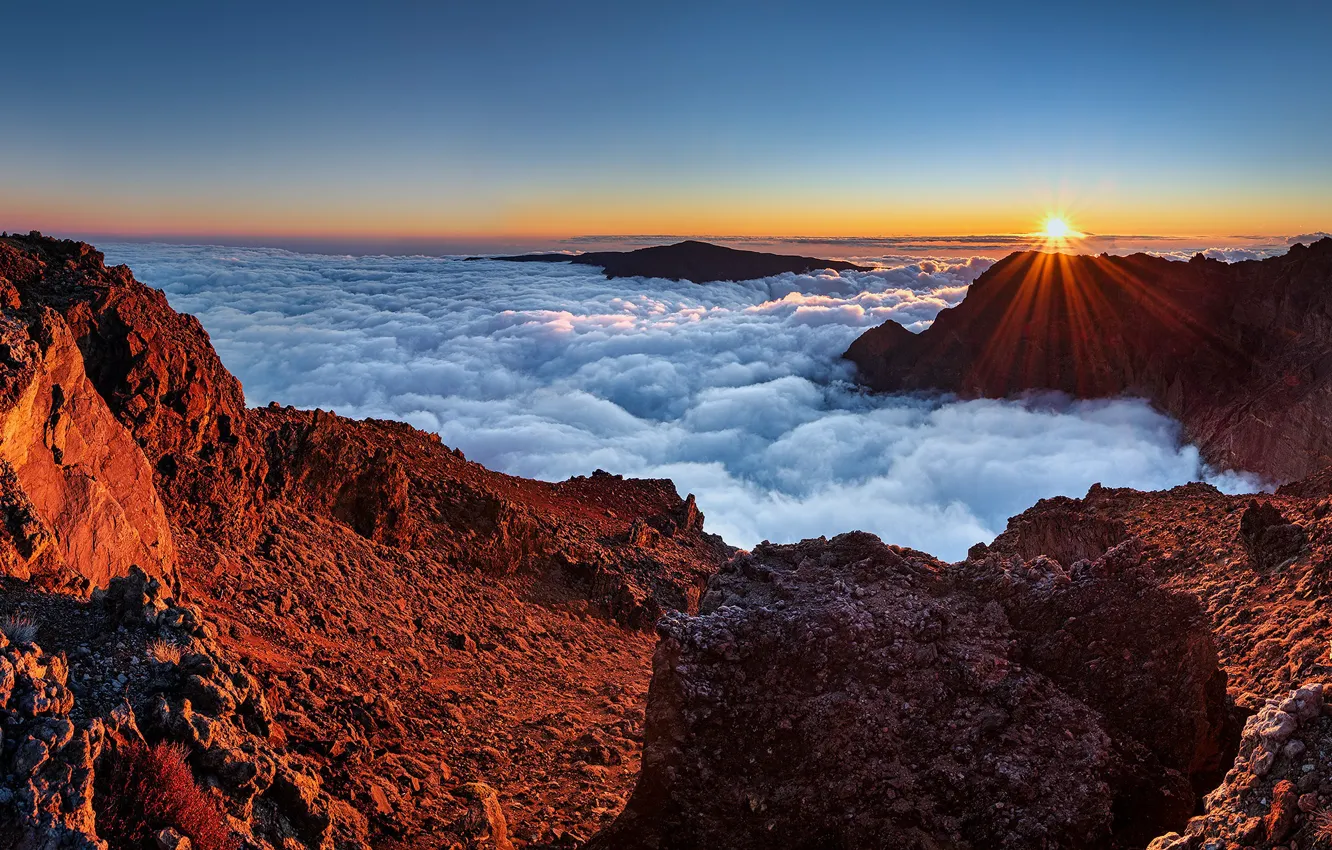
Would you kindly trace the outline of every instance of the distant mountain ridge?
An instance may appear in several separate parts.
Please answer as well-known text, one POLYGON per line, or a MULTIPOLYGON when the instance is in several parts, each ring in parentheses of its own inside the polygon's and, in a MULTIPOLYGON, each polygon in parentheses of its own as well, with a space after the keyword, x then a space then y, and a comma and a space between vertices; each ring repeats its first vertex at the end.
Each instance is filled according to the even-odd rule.
POLYGON ((672 245, 656 246, 629 251, 611 251, 576 254, 553 253, 516 255, 495 257, 468 257, 469 261, 487 259, 516 262, 565 262, 602 267, 608 279, 638 276, 690 281, 698 284, 725 281, 745 281, 787 273, 803 274, 822 269, 868 271, 869 267, 842 261, 735 249, 695 240, 686 240, 672 245))
POLYGON ((942 390, 970 397, 1004 397, 1032 390, 1060 390, 1080 398, 1138 395, 1183 423, 1185 439, 1199 446, 1209 464, 1247 470, 1284 482, 1309 476, 1332 462, 1332 237, 1307 246, 1296 244, 1283 256, 1230 264, 1197 256, 1185 263, 1142 254, 1123 257, 1017 252, 982 274, 959 305, 941 312, 931 327, 917 335, 891 321, 860 336, 844 355, 858 366, 861 382, 878 391, 942 390))

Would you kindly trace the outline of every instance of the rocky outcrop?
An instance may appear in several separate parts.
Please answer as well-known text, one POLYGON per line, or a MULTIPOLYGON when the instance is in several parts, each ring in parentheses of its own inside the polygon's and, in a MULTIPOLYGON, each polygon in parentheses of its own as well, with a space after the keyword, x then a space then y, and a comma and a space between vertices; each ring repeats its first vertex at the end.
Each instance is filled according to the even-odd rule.
POLYGON ((1047 498, 1009 521, 1008 528, 985 549, 1006 558, 1057 540, 1059 527, 1066 528, 1071 543, 1092 552, 1105 540, 1095 529, 1122 528, 1125 535, 1143 541, 1165 587, 1195 596, 1203 603, 1234 694, 1253 704, 1260 694, 1296 687, 1301 682, 1332 675, 1332 664, 1324 634, 1332 614, 1332 499, 1278 494, 1255 500, 1249 496, 1227 496, 1208 484, 1194 483, 1156 493, 1094 485, 1083 499, 1047 498))
POLYGON ((732 561, 710 584, 699 616, 670 615, 662 622, 649 701, 642 776, 623 814, 587 848, 947 847, 1030 848, 1143 846, 1155 834, 1186 821, 1195 799, 1191 781, 1204 782, 1231 758, 1224 679, 1197 603, 1159 588, 1139 545, 1131 540, 1095 561, 1066 566, 1042 557, 1029 562, 992 556, 954 568, 916 552, 883 545, 871 535, 859 533, 789 546, 763 546, 732 561), (1136 634, 1124 634, 1123 620, 1135 622, 1136 634))
POLYGON ((155 575, 170 576, 174 570, 175 548, 163 505, 154 487, 153 474, 130 434, 122 427, 84 373, 82 357, 65 322, 52 310, 41 308, 28 315, 0 315, 0 383, 0 482, 5 538, 0 553, 6 575, 86 592, 139 565, 155 575))
POLYGON ((100 757, 107 733, 107 723, 100 718, 79 728, 69 717, 75 699, 68 687, 68 667, 63 657, 46 655, 36 643, 14 644, 0 636, 0 644, 6 644, 0 663, 0 703, 6 710, 6 744, 3 761, 6 782, 0 782, 0 805, 14 811, 15 845, 20 850, 64 850, 105 850, 106 845, 96 837, 94 795, 95 762, 100 757))
POLYGON ((1286 563, 1292 561, 1300 554, 1306 543, 1306 535, 1301 527, 1288 521, 1271 502, 1251 500, 1240 518, 1239 538, 1253 565, 1259 568, 1277 568, 1286 563))
POLYGON ((703 518, 690 496, 682 501, 670 481, 634 480, 600 472, 551 485, 497 474, 442 445, 438 438, 397 422, 374 420, 356 422, 321 411, 300 411, 275 405, 253 412, 258 429, 265 434, 270 495, 334 519, 367 539, 406 551, 424 551, 497 575, 520 573, 553 578, 586 594, 619 622, 648 629, 664 609, 695 610, 703 583, 731 550, 718 540, 702 533, 703 518))
POLYGON ((1324 683, 1309 683, 1280 698, 1267 700, 1245 725, 1238 755, 1221 785, 1205 797, 1205 814, 1191 819, 1184 829, 1161 836, 1150 844, 1149 850, 1199 850, 1210 847, 1239 847, 1267 850, 1282 848, 1324 848, 1332 845, 1332 766, 1327 758, 1332 751, 1332 718, 1324 699, 1324 683))
MULTIPOLYGON (((228 658, 217 643, 217 631, 197 607, 177 602, 160 582, 137 570, 95 594, 91 603, 67 603, 69 613, 98 626, 78 636, 83 640, 71 665, 64 653, 48 655, 33 641, 39 632, 63 643, 68 625, 55 617, 24 621, 26 642, 3 648, 7 641, 0 636, 0 702, 8 711, 4 753, 9 784, 0 781, 0 826, 18 830, 23 848, 107 848, 98 823, 115 823, 116 793, 125 780, 114 775, 129 751, 147 742, 180 745, 199 783, 229 818, 227 830, 241 835, 251 850, 365 848, 365 819, 329 796, 299 758, 273 746, 281 741, 261 687, 244 666, 228 658), (123 657, 127 648, 134 662, 118 670, 98 661, 105 657, 123 657)), ((181 830, 189 838, 190 822, 153 826, 181 830)))
POLYGON ((689 281, 700 284, 721 281, 745 281, 787 273, 804 274, 823 269, 869 271, 869 267, 857 265, 849 262, 735 249, 694 240, 687 240, 675 244, 650 247, 626 252, 610 251, 575 254, 531 254, 495 257, 472 257, 471 260, 490 259, 521 262, 559 262, 602 267, 608 279, 628 277, 650 277, 689 281))
POLYGON ((1010 519, 1007 530, 988 546, 981 544, 973 553, 982 556, 990 550, 1016 554, 1028 560, 1044 555, 1068 565, 1083 560, 1095 560, 1113 547, 1127 540, 1131 536, 1124 522, 1076 510, 1074 500, 1056 497, 1038 503, 1039 507, 1010 519))
POLYGON ((1184 435, 1215 466, 1253 471, 1279 482, 1304 478, 1332 462, 1332 237, 1307 246, 1295 244, 1285 256, 1230 264, 1198 257, 1185 264, 1145 255, 1094 257, 1019 251, 994 265, 972 285, 961 305, 941 312, 931 327, 915 335, 891 322, 863 334, 846 353, 867 386, 882 391, 944 390, 967 396, 1002 397, 1037 390, 1058 390, 1083 398, 1129 395, 1142 397, 1183 424, 1184 435))
POLYGON ((133 436, 152 471, 171 518, 192 529, 239 543, 252 541, 263 500, 263 455, 254 444, 240 383, 223 367, 198 319, 172 310, 163 293, 135 281, 126 266, 106 268, 102 254, 84 243, 33 236, 0 238, 0 278, 9 280, 15 294, 10 309, 54 309, 64 318, 83 357, 85 373, 113 414, 133 436))

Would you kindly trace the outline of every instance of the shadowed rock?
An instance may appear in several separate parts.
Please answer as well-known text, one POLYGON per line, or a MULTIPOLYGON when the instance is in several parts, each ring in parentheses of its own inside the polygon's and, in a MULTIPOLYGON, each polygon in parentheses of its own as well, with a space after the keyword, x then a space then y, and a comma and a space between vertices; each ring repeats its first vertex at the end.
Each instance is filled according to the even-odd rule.
POLYGON ((1306 535, 1299 526, 1288 521, 1272 502, 1251 500, 1240 519, 1239 537, 1254 566, 1262 569, 1276 567, 1298 555, 1306 542, 1306 535))
POLYGON ((1142 397, 1183 424, 1185 436, 1213 465, 1252 471, 1282 482, 1302 478, 1332 463, 1332 237, 1307 246, 1295 244, 1285 256, 1229 264, 1197 256, 1187 264, 1145 255, 1099 257, 1017 252, 994 265, 972 285, 961 305, 942 311, 929 329, 914 335, 892 322, 866 332, 846 351, 867 386, 882 391, 944 390, 970 397, 1004 397, 1032 390, 1059 390, 1081 398, 1129 395, 1142 397))
POLYGON ((1048 558, 1002 560, 996 556, 954 568, 916 552, 885 546, 870 534, 856 533, 789 546, 764 546, 736 558, 710 583, 699 617, 669 616, 662 622, 648 709, 642 776, 623 815, 588 845, 588 850, 721 847, 734 848, 1084 848, 1141 846, 1165 829, 1181 827, 1194 808, 1193 782, 1215 778, 1232 753, 1224 679, 1200 609, 1191 597, 1161 591, 1135 540, 1069 570, 1048 558))

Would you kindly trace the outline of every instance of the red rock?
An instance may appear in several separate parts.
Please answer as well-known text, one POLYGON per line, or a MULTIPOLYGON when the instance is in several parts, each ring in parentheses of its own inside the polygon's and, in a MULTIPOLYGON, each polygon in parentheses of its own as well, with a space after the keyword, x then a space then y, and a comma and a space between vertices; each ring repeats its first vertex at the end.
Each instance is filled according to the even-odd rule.
POLYGON ((27 310, 50 307, 62 315, 82 353, 87 376, 107 405, 134 438, 155 474, 156 483, 173 520, 207 534, 239 542, 252 542, 263 500, 264 459, 251 432, 240 383, 224 369, 198 319, 172 311, 163 293, 135 281, 126 266, 106 268, 102 254, 86 244, 34 236, 0 239, 0 274, 10 278, 27 310))
MULTIPOLYGON (((10 576, 84 593, 137 563, 165 581, 132 572, 87 611, 7 581, 5 605, 33 618, 42 644, 79 663, 79 709, 92 719, 125 688, 156 734, 209 750, 191 764, 206 784, 220 779, 230 814, 276 846, 409 846, 463 841, 450 827, 469 806, 439 785, 450 774, 491 778, 497 804, 523 794, 522 811, 555 813, 539 825, 546 838, 586 836, 629 788, 639 760, 634 747, 599 750, 596 776, 570 757, 582 729, 603 728, 616 740, 637 738, 652 649, 646 631, 664 609, 696 610, 705 580, 734 550, 703 530, 703 515, 667 481, 639 481, 602 473, 552 483, 494 473, 410 426, 273 406, 251 411, 198 324, 87 245, 32 236, 0 238, 0 423, 10 468, 0 468, 0 569, 10 576), (159 711, 155 692, 177 667, 181 674, 168 711, 159 711), (392 812, 374 815, 370 787, 378 785, 392 812), (235 713, 235 729, 219 726, 207 712, 235 713), (164 644, 159 630, 185 630, 164 644), (449 721, 462 705, 467 723, 449 721)), ((32 709, 70 711, 74 694, 19 688, 32 709)), ((9 840, 8 822, 0 817, 0 844, 9 840)))
POLYGON ((17 317, 0 317, 6 363, 0 367, 0 472, 9 519, 10 545, 2 554, 8 574, 84 591, 125 574, 136 564, 155 576, 171 576, 175 565, 175 548, 163 505, 154 487, 153 473, 130 434, 121 426, 85 375, 82 357, 64 321, 53 311, 37 310, 27 328, 17 317))

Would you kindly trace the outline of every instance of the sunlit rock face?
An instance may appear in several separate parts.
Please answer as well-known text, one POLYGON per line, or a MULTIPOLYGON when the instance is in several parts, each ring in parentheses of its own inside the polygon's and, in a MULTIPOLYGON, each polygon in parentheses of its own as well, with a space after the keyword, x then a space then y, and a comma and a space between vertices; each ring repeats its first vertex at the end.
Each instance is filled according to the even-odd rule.
POLYGON ((1198 445, 1209 463, 1256 472, 1275 480, 1294 480, 1317 472, 1332 458, 1332 265, 1332 237, 1305 246, 1296 244, 1285 256, 1230 264, 1198 257, 1184 264, 1146 255, 1094 257, 1022 252, 1000 261, 977 280, 961 304, 940 314, 932 327, 914 337, 889 324, 865 333, 846 351, 866 385, 881 391, 940 389, 968 396, 1003 397, 1041 389, 1060 390, 1082 398, 1128 395, 1142 396, 1183 423, 1185 439, 1198 445))
POLYGON ((83 591, 103 585, 137 565, 154 576, 170 576, 174 570, 175 549, 163 504, 153 484, 153 472, 128 431, 122 427, 85 375, 83 358, 63 320, 50 309, 30 315, 31 326, 23 322, 12 299, 0 321, 0 344, 5 354, 0 376, 0 509, 4 511, 5 538, 0 554, 5 574, 45 585, 83 591))
POLYGON ((257 531, 266 464, 248 417, 240 384, 223 366, 198 320, 172 310, 162 293, 135 280, 126 266, 105 266, 103 255, 87 244, 35 236, 0 239, 0 276, 9 280, 14 292, 13 308, 24 315, 47 308, 60 316, 76 346, 88 381, 121 426, 129 432, 147 464, 170 517, 184 526, 240 543, 252 542, 257 531))

